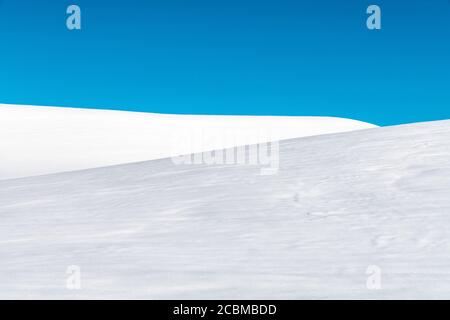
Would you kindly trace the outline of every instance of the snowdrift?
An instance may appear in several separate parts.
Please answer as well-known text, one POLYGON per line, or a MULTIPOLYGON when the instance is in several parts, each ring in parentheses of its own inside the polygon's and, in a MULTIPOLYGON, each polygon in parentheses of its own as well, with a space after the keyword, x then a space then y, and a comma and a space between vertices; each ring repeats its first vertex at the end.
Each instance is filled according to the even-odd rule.
POLYGON ((450 242, 450 120, 285 140, 280 143, 280 167, 277 175, 261 176, 256 165, 176 165, 169 159, 20 179, 0 181, 0 298, 56 298, 232 299, 349 298, 371 299, 412 298, 447 298, 450 291, 450 257, 448 253, 450 242), (67 290, 66 285, 70 266, 77 266, 81 272, 81 290, 67 290), (373 286, 374 272, 379 283, 373 286))
POLYGON ((60 172, 151 160, 192 153, 277 140, 370 128, 376 127, 366 123, 348 119, 320 117, 276 117, 224 116, 173 115, 101 110, 5 105, 0 105, 0 179, 7 179, 60 172))

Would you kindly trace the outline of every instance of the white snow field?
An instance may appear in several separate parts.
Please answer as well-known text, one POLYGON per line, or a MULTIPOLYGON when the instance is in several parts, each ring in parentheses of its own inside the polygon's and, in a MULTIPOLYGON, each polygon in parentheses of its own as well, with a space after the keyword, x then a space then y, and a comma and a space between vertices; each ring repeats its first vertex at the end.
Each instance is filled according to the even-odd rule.
POLYGON ((248 165, 177 165, 167 159, 43 176, 0 181, 0 298, 102 299, 107 298, 170 299, 331 299, 450 298, 450 121, 438 121, 280 141, 280 169, 276 175, 260 175, 259 167, 248 165), (70 265, 80 267, 81 290, 71 290, 66 287, 73 274, 65 274, 70 265))
POLYGON ((327 117, 217 116, 156 114, 120 111, 49 107, 6 105, 0 105, 0 179, 6 179, 99 167, 164 158, 172 156, 277 140, 370 128, 376 126, 363 122, 347 119, 327 117))

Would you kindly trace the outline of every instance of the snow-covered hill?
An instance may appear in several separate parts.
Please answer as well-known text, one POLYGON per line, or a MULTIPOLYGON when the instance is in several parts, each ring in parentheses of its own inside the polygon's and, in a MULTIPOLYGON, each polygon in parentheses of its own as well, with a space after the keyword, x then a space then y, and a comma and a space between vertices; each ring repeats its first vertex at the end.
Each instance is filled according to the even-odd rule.
POLYGON ((0 105, 0 180, 113 165, 164 158, 184 154, 277 140, 371 128, 376 126, 362 122, 348 119, 326 117, 273 117, 173 115, 101 110, 67 108, 0 105))
POLYGON ((280 143, 280 169, 276 175, 260 175, 258 166, 240 165, 176 165, 169 159, 0 182, 0 298, 262 298, 449 298, 450 288, 450 120, 287 140, 280 143), (67 268, 73 265, 81 268, 81 290, 66 289, 67 268))

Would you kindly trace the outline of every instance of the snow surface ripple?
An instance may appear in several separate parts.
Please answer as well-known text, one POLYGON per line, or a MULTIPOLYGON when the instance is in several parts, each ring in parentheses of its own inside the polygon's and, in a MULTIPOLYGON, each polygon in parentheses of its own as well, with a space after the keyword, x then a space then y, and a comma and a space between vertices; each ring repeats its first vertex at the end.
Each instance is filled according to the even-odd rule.
POLYGON ((262 176, 258 167, 243 165, 175 165, 168 159, 22 179, 0 181, 0 298, 57 298, 221 299, 230 298, 274 299, 331 298, 449 298, 450 288, 450 121, 439 121, 288 140, 280 142, 280 169, 277 175, 262 176), (66 290, 66 268, 74 264, 81 268, 82 290, 66 290), (381 269, 381 290, 368 290, 366 270, 372 264, 381 269))

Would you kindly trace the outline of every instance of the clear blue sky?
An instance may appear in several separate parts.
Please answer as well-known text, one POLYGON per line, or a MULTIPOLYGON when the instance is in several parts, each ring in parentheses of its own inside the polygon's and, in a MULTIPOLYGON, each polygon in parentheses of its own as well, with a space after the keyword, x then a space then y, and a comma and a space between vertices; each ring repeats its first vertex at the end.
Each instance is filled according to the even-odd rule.
POLYGON ((450 0, 398 0, 394 1, 334 0, 142 0, 114 1, 86 0, 58 1, 46 0, 0 0, 0 103, 26 104, 115 109, 171 113, 281 115, 321 115, 347 117, 383 125, 450 118, 450 0), (82 11, 82 31, 70 31, 65 27, 66 9, 69 4, 78 4, 82 11), (369 31, 366 27, 366 9, 369 4, 378 4, 382 10, 382 31, 369 31))

